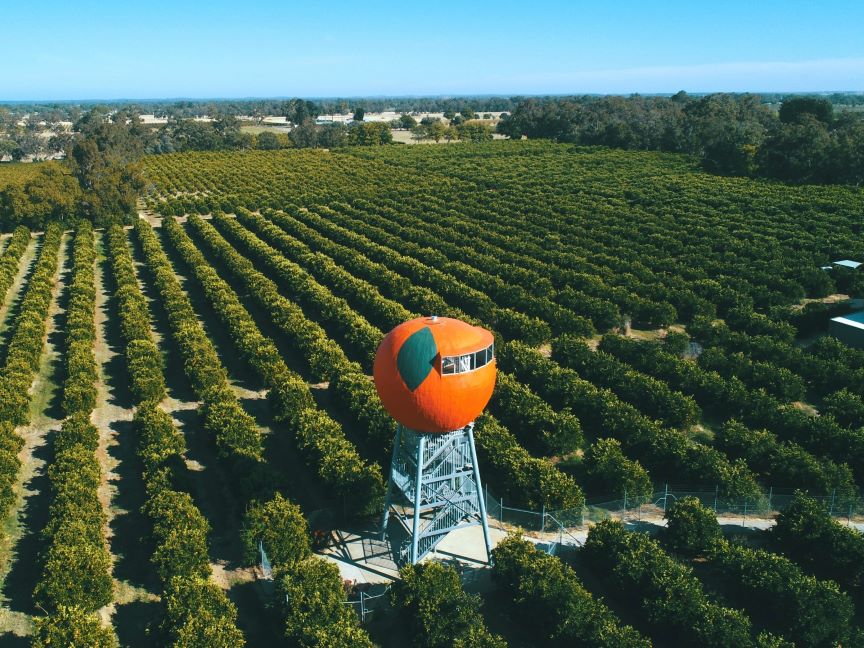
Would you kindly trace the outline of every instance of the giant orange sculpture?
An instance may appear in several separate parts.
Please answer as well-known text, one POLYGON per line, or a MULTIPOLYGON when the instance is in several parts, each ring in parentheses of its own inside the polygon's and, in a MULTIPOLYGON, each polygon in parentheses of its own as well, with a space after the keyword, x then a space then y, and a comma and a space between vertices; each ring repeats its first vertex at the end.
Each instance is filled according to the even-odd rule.
POLYGON ((384 338, 377 351, 373 369, 375 384, 383 405, 398 422, 412 430, 425 433, 444 433, 460 429, 475 419, 487 405, 495 386, 496 366, 494 355, 494 338, 489 331, 452 318, 432 317, 417 318, 397 326, 384 338))

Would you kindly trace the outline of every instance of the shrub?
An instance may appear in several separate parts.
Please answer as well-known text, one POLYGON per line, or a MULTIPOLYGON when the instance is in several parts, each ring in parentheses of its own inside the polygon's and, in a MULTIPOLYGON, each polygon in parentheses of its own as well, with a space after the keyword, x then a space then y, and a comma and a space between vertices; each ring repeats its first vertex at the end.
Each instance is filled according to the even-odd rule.
POLYGON ((391 603, 401 615, 405 624, 410 628, 413 639, 412 644, 418 648, 503 648, 507 645, 501 638, 491 634, 486 629, 479 611, 481 603, 479 596, 467 594, 462 587, 458 574, 453 567, 434 562, 423 564, 407 565, 400 570, 400 579, 393 583, 390 594, 391 603))
POLYGON ((722 534, 714 512, 702 505, 698 498, 688 496, 674 501, 668 508, 664 516, 667 522, 664 538, 666 543, 672 550, 685 555, 695 555, 703 552, 708 549, 715 540, 722 538, 722 534))
POLYGON ((245 558, 248 564, 254 564, 258 561, 259 542, 263 542, 264 547, 273 565, 288 567, 311 556, 311 551, 307 523, 299 507, 283 497, 279 492, 268 502, 253 502, 246 513, 241 536, 243 542, 245 558))
POLYGON ((344 605, 345 595, 338 567, 334 564, 313 556, 299 562, 289 569, 276 571, 277 598, 285 626, 285 637, 303 648, 326 646, 334 648, 372 648, 373 644, 359 625, 356 615, 348 606, 344 605))
POLYGON ((59 606, 56 612, 47 616, 35 618, 32 648, 55 648, 59 646, 97 648, 117 648, 117 641, 111 629, 103 626, 98 617, 79 607, 59 606))
POLYGON ((649 647, 651 642, 629 626, 624 626, 604 604, 594 598, 582 585, 573 570, 559 558, 541 552, 530 542, 512 534, 497 545, 493 552, 493 577, 500 585, 510 605, 509 612, 545 645, 562 648, 566 646, 621 648, 649 647))

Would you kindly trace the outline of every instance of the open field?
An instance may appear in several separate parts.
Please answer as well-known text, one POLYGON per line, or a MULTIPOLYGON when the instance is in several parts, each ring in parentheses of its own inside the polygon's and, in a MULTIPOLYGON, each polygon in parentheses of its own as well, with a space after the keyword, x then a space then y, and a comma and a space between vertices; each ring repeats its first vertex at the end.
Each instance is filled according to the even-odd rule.
MULTIPOLYGON (((378 520, 392 443, 392 426, 369 379, 375 350, 389 328, 413 316, 434 314, 464 319, 495 332, 499 381, 487 413, 476 423, 480 472, 497 501, 575 526, 598 511, 585 509, 586 495, 637 507, 666 484, 713 493, 716 511, 765 511, 799 487, 830 502, 831 514, 860 519, 864 505, 864 354, 825 335, 828 313, 815 323, 800 316, 804 301, 844 306, 845 284, 819 268, 838 258, 864 259, 862 189, 787 185, 706 175, 688 157, 516 141, 475 145, 167 154, 145 158, 141 218, 133 227, 39 233, 0 257, 11 278, 0 308, 0 377, 28 381, 27 400, 9 404, 19 464, 3 466, 13 490, 0 541, 0 636, 11 645, 25 644, 36 620, 60 600, 41 584, 51 581, 51 547, 70 522, 61 494, 72 419, 88 421, 73 455, 86 464, 80 493, 88 550, 105 557, 74 568, 108 588, 82 607, 127 646, 169 645, 199 631, 199 615, 249 646, 295 645, 283 636, 292 611, 273 605, 274 587, 243 540, 247 510, 278 492, 296 504, 311 529, 332 540, 320 553, 340 553, 337 541, 378 520), (188 583, 197 607, 171 608, 179 582, 188 583), (26 348, 36 359, 12 375, 8 361, 26 348), (26 296, 43 277, 48 290, 43 302, 26 296), (42 323, 38 344, 15 333, 42 323), (74 401, 79 373, 93 395, 74 401)), ((662 598, 670 581, 631 578, 633 555, 654 555, 654 574, 674 573, 700 607, 740 633, 732 645, 766 646, 763 629, 802 645, 846 645, 862 615, 857 581, 825 586, 825 568, 754 532, 746 539, 757 557, 718 551, 707 562, 681 557, 664 544, 639 546, 608 531, 569 558, 581 580, 573 613, 606 620, 619 645, 675 645, 676 635, 724 645, 698 618, 663 626, 632 591, 662 598), (841 609, 824 635, 810 641, 750 604, 758 587, 736 575, 739 561, 774 560, 762 548, 787 554, 794 560, 777 592, 800 592, 801 572, 817 575, 806 585, 841 609)), ((537 638, 508 618, 517 576, 485 571, 470 588, 484 593, 486 623, 514 646, 531 646, 537 638)), ((387 646, 399 643, 386 612, 366 626, 374 642, 387 646)), ((558 558, 546 557, 535 574, 557 569, 558 558)), ((818 626, 831 611, 826 606, 808 618, 818 626)), ((539 597, 528 602, 538 611, 555 607, 539 597)), ((805 603, 789 593, 790 610, 805 603)))

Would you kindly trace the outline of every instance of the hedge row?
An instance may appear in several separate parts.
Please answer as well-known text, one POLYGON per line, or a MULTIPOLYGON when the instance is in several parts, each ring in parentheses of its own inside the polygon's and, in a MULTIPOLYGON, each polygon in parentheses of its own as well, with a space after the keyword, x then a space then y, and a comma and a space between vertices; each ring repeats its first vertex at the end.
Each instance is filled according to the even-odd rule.
POLYGON ((817 458, 794 442, 778 440, 776 435, 766 430, 753 430, 734 420, 729 420, 715 433, 714 446, 730 458, 744 460, 762 483, 781 486, 791 485, 821 493, 835 493, 841 500, 858 495, 851 469, 846 464, 838 464, 828 459, 817 458))
MULTIPOLYGON (((92 224, 80 221, 76 228, 72 254, 72 268, 66 322, 65 375, 62 404, 66 417, 53 442, 54 459, 47 470, 51 488, 51 499, 47 522, 42 532, 46 547, 42 556, 42 574, 34 592, 34 600, 50 617, 64 610, 79 610, 83 617, 110 603, 113 597, 113 584, 111 558, 105 537, 107 518, 98 494, 102 479, 101 467, 95 454, 99 441, 99 432, 89 419, 96 402, 96 384, 98 377, 94 353, 95 335, 95 250, 92 224)), ((46 633, 40 640, 46 640, 49 633, 71 632, 65 638, 70 644, 78 640, 76 634, 83 620, 67 625, 69 618, 61 614, 57 621, 46 620, 39 624, 40 631, 46 633)), ((83 621, 85 629, 93 626, 95 620, 83 621)))
POLYGON ((162 221, 168 241, 189 267, 194 278, 202 288, 207 299, 225 327, 232 341, 243 357, 260 377, 270 393, 277 409, 277 420, 295 420, 299 412, 315 404, 305 382, 287 367, 273 341, 263 336, 254 321, 229 285, 221 279, 215 269, 211 266, 175 220, 167 218, 162 221))
POLYGON ((0 302, 5 301, 5 297, 18 273, 21 259, 29 244, 31 237, 29 230, 25 226, 20 226, 15 229, 13 236, 10 239, 9 243, 0 258, 0 302))
POLYGON ((709 600, 700 582, 694 575, 692 569, 672 559, 655 540, 642 533, 627 532, 619 521, 605 520, 591 527, 583 549, 592 567, 619 596, 633 605, 644 624, 652 630, 652 634, 672 645, 695 645, 713 647, 777 646, 776 640, 761 635, 754 640, 751 620, 740 611, 721 606, 709 600))
POLYGON ((121 332, 126 342, 125 354, 132 393, 136 401, 160 401, 166 396, 166 391, 161 354, 153 341, 150 325, 150 313, 146 299, 142 293, 137 279, 125 232, 120 225, 110 227, 107 236, 108 248, 116 287, 115 294, 118 304, 121 332))
MULTIPOLYGON (((317 214, 300 210, 295 215, 321 234, 344 246, 354 249, 354 254, 362 254, 410 280, 429 288, 453 305, 498 331, 508 339, 519 339, 531 344, 538 344, 550 338, 551 331, 546 323, 508 308, 499 308, 486 294, 457 281, 453 277, 415 259, 401 254, 393 249, 375 242, 362 235, 332 223, 330 218, 336 213, 325 207, 319 207, 317 214)), ((587 335, 593 334, 594 328, 586 318, 576 317, 572 322, 570 331, 576 334, 587 335)), ((447 314, 418 309, 425 314, 447 314)))
POLYGON ((806 394, 806 385, 802 378, 785 367, 779 367, 769 362, 755 361, 740 352, 730 353, 719 347, 711 347, 704 350, 698 357, 698 365, 708 371, 715 371, 727 380, 734 376, 741 380, 751 390, 763 389, 769 394, 785 402, 789 402, 803 400, 806 394))
MULTIPOLYGON (((361 509, 374 508, 383 494, 383 482, 379 466, 363 461, 356 449, 345 437, 341 427, 325 413, 316 409, 308 387, 301 378, 288 369, 273 342, 263 336, 254 321, 229 285, 220 278, 176 221, 170 218, 163 221, 168 240, 188 265, 220 319, 226 327, 234 344, 270 390, 277 407, 277 415, 287 422, 294 433, 297 445, 306 456, 309 463, 333 492, 354 502, 361 509)), ((211 227, 209 232, 219 236, 211 227)))
POLYGON ((575 370, 580 376, 602 388, 608 388, 624 401, 636 407, 648 416, 659 420, 673 428, 687 428, 701 421, 701 411, 693 398, 673 390, 664 382, 635 370, 605 352, 592 350, 584 340, 571 336, 561 336, 552 341, 552 358, 562 366, 575 370))
POLYGON ((449 306, 445 300, 432 289, 417 285, 385 265, 371 260, 357 250, 328 238, 296 218, 280 211, 265 209, 262 214, 283 231, 307 245, 313 250, 325 254, 354 276, 362 278, 377 288, 382 296, 402 304, 407 308, 422 315, 434 314, 462 319, 467 319, 468 315, 459 309, 449 306))
MULTIPOLYGON (((262 239, 314 275, 318 281, 327 286, 334 294, 347 300, 350 305, 370 322, 383 331, 388 331, 399 324, 417 316, 395 301, 383 297, 375 286, 364 280, 356 277, 322 253, 312 251, 306 244, 287 234, 273 223, 261 216, 240 207, 236 214, 237 221, 252 231, 262 239)), ((218 227, 221 219, 215 219, 218 227)))
POLYGON ((336 374, 349 369, 350 362, 341 347, 317 324, 306 318, 302 309, 293 302, 282 296, 275 282, 257 269, 253 263, 238 252, 208 223, 193 214, 187 222, 190 229, 196 236, 196 241, 214 253, 230 273, 241 281, 255 302, 271 315, 274 324, 296 344, 300 353, 306 361, 308 370, 314 380, 326 381, 336 374))
MULTIPOLYGON (((339 223, 361 233, 367 238, 424 263, 489 296, 498 307, 506 307, 547 324, 552 334, 559 335, 585 325, 586 318, 544 296, 539 296, 529 289, 534 282, 519 284, 510 283, 499 276, 502 259, 485 257, 472 250, 471 254, 466 255, 464 238, 459 244, 446 241, 440 237, 424 234, 422 219, 408 214, 393 214, 391 219, 377 217, 374 212, 376 207, 365 201, 354 201, 362 206, 362 210, 343 204, 331 204, 339 223)), ((584 314, 591 320, 591 313, 584 314)))
POLYGON ((8 421, 15 425, 25 425, 29 419, 30 387, 38 367, 44 344, 47 314, 51 301, 51 293, 56 279, 59 248, 63 230, 54 223, 47 228, 43 237, 42 246, 35 268, 21 302, 19 313, 14 324, 14 331, 7 347, 6 362, 0 375, 0 420, 8 421))
POLYGON ((647 471, 642 465, 624 455, 620 441, 611 438, 607 439, 598 439, 587 448, 581 463, 580 481, 585 489, 592 493, 610 495, 615 499, 624 499, 632 505, 648 502, 653 494, 653 485, 647 471))
POLYGON ((732 600, 741 605, 770 631, 785 635, 797 645, 809 647, 847 645, 852 633, 853 604, 850 598, 840 591, 836 583, 829 581, 821 581, 804 573, 791 560, 768 551, 754 549, 722 540, 713 544, 707 554, 709 564, 718 571, 730 591, 732 600))
MULTIPOLYGON (((506 495, 511 493, 525 504, 547 505, 551 508, 560 509, 578 507, 584 499, 581 492, 571 479, 546 462, 532 458, 505 428, 496 422, 485 435, 477 431, 478 452, 483 454, 486 447, 490 449, 487 456, 492 463, 491 482, 506 495), (516 469, 519 476, 516 481, 527 489, 528 495, 512 488, 514 481, 511 469, 516 469), (506 450, 505 454, 498 454, 497 450, 506 450)), ((330 389, 340 407, 360 424, 358 428, 364 430, 364 439, 358 439, 360 446, 374 458, 383 462, 387 461, 392 442, 393 421, 382 408, 373 384, 349 364, 345 369, 331 376, 330 389)), ((377 278, 390 276, 393 282, 388 285, 402 289, 398 294, 402 297, 414 293, 416 287, 383 267, 371 269, 363 263, 366 258, 353 252, 352 257, 357 263, 355 267, 366 267, 377 278)), ((541 413, 540 419, 523 422, 558 424, 565 426, 561 436, 572 430, 575 420, 565 414, 556 415, 546 407, 541 413)), ((251 268, 241 275, 244 284, 253 294, 270 280, 251 268)), ((210 235, 209 239, 222 246, 225 256, 238 257, 238 266, 242 258, 224 241, 210 235)), ((193 216, 189 220, 202 236, 213 227, 193 216)), ((288 218, 270 212, 276 223, 289 223, 288 218)), ((329 253, 334 250, 325 239, 321 239, 329 253)), ((452 313, 456 316, 466 317, 460 313, 452 313)), ((276 321, 279 317, 271 310, 276 321)))
POLYGON ((720 347, 729 352, 739 352, 756 361, 766 362, 790 370, 805 380, 809 389, 818 396, 841 389, 846 388, 859 395, 864 395, 864 355, 862 351, 853 349, 829 336, 824 336, 805 349, 795 345, 784 336, 776 337, 755 330, 751 333, 733 330, 724 323, 700 318, 687 328, 692 336, 706 347, 720 347))
MULTIPOLYGON (((4 519, 16 500, 15 486, 21 465, 18 455, 24 444, 23 438, 16 433, 15 426, 27 423, 30 397, 29 391, 44 343, 45 324, 57 267, 57 256, 62 232, 57 226, 51 226, 46 233, 34 274, 22 300, 21 310, 14 325, 15 329, 7 351, 7 365, 0 370, 0 517, 4 519)), ((14 279, 18 261, 29 240, 29 232, 19 227, 0 261, 0 281, 5 281, 6 273, 11 272, 14 279), (10 261, 16 259, 14 266, 10 261)))
MULTIPOLYGON (((640 370, 666 381, 674 388, 692 395, 704 407, 724 419, 735 417, 753 428, 767 428, 776 433, 780 440, 794 442, 815 455, 818 462, 826 462, 819 457, 827 456, 838 464, 848 463, 852 468, 859 484, 864 480, 864 435, 860 431, 845 429, 830 416, 814 416, 796 407, 786 405, 763 391, 750 392, 736 376, 727 380, 715 372, 706 371, 696 363, 669 352, 658 344, 633 340, 610 334, 602 339, 600 348, 640 370)), ((825 471, 832 472, 832 465, 828 463, 825 471)), ((784 472, 783 466, 777 466, 777 472, 784 472)))
POLYGON ((624 625, 602 602, 596 599, 584 588, 572 568, 560 559, 540 551, 530 542, 512 534, 497 545, 493 552, 493 578, 502 589, 511 614, 533 637, 547 646, 562 647, 650 648, 651 642, 629 626, 624 625))
POLYGON ((484 286, 483 290, 490 293, 498 302, 541 318, 550 324, 555 334, 561 334, 569 329, 568 319, 572 320, 575 312, 590 319, 598 330, 605 331, 621 324, 621 314, 615 303, 569 288, 556 293, 546 272, 521 265, 511 249, 491 248, 478 240, 476 227, 459 230, 453 227, 453 215, 448 213, 450 227, 435 224, 427 209, 415 216, 400 206, 387 207, 382 204, 359 199, 352 201, 352 214, 364 232, 368 231, 367 223, 376 223, 377 227, 414 243, 426 246, 423 257, 427 259, 426 251, 433 249, 446 256, 439 265, 467 282, 475 281, 474 287, 484 286), (471 237, 471 254, 466 257, 465 248, 466 234, 471 237))
POLYGON ((475 437, 479 461, 483 464, 484 479, 495 484, 501 496, 514 505, 537 509, 544 507, 550 510, 581 510, 584 504, 584 494, 572 478, 558 469, 547 459, 533 457, 521 447, 512 433, 489 414, 483 414, 476 420, 475 437))
POLYGON ((584 437, 578 419, 566 409, 556 411, 528 387, 516 380, 512 374, 499 370, 494 392, 489 404, 490 412, 518 437, 522 445, 535 454, 544 456, 569 454, 583 445, 584 437))
POLYGON ((674 502, 666 514, 668 521, 665 538, 669 545, 689 556, 702 555, 713 570, 713 579, 732 602, 742 605, 757 623, 778 634, 783 634, 800 646, 829 646, 846 645, 852 634, 853 605, 851 599, 839 590, 835 582, 823 581, 807 575, 789 559, 769 551, 753 549, 724 539, 713 511, 700 503, 697 498, 689 497, 674 502))
POLYGON ((41 557, 42 574, 34 592, 34 600, 50 614, 56 612, 60 606, 77 607, 89 612, 94 612, 112 601, 113 583, 111 575, 111 560, 105 539, 106 516, 98 496, 98 490, 101 483, 101 468, 95 455, 99 434, 97 429, 89 422, 90 411, 76 413, 66 418, 54 441, 54 459, 47 471, 51 487, 51 501, 46 525, 42 532, 47 547, 41 557))
POLYGON ((95 278, 94 274, 95 252, 92 226, 88 220, 77 223, 72 257, 73 261, 73 272, 69 290, 69 299, 66 314, 66 349, 65 356, 66 376, 64 381, 62 406, 66 417, 78 412, 92 412, 96 402, 96 384, 98 377, 94 353, 95 335, 95 278))
POLYGON ((155 548, 151 561, 162 583, 165 612, 161 627, 167 645, 191 645, 242 646, 245 640, 236 626, 236 610, 223 590, 207 580, 211 573, 207 541, 208 523, 187 493, 175 488, 185 468, 184 461, 185 442, 169 415, 157 406, 166 393, 161 358, 153 340, 147 303, 138 285, 131 256, 123 229, 115 225, 108 233, 109 250, 115 281, 115 296, 118 300, 122 332, 127 346, 127 370, 138 404, 134 419, 138 437, 137 454, 143 466, 142 477, 147 498, 142 510, 152 522, 152 536, 155 548), (134 346, 139 350, 134 353, 128 351, 134 346))
POLYGON ((204 429, 214 436, 216 446, 221 456, 239 460, 260 461, 263 450, 259 430, 253 418, 244 411, 228 385, 226 372, 211 342, 198 319, 187 296, 182 289, 167 258, 149 224, 139 219, 134 227, 145 256, 145 263, 154 279, 155 284, 167 312, 171 333, 183 356, 185 372, 192 386, 202 403, 201 408, 204 429))
POLYGON ((717 450, 696 442, 682 433, 666 428, 643 415, 631 405, 623 402, 608 389, 600 389, 579 377, 573 370, 561 367, 535 350, 516 342, 497 348, 499 365, 503 370, 512 372, 535 389, 555 407, 569 407, 580 420, 582 426, 598 436, 609 436, 619 440, 629 456, 646 466, 656 480, 663 479, 717 484, 724 497, 734 501, 744 497, 757 498, 760 492, 753 475, 742 462, 731 462, 717 450))
MULTIPOLYGON (((188 223, 198 239, 218 255, 231 274, 237 277, 265 311, 270 314, 275 324, 297 345, 300 356, 307 364, 314 379, 326 379, 330 381, 330 389, 338 406, 358 425, 353 427, 361 433, 357 440, 364 453, 375 460, 386 460, 392 440, 392 422, 382 407, 374 386, 364 375, 359 365, 350 361, 337 343, 333 341, 317 323, 306 318, 303 310, 280 295, 277 286, 231 246, 212 225, 195 216, 190 216, 188 223)), ((347 306, 337 314, 343 326, 350 328, 359 318, 347 306)), ((383 336, 379 330, 374 343, 376 348, 383 336)), ((195 248, 190 241, 183 246, 187 251, 195 248)), ((196 263, 207 264, 199 253, 196 263)), ((348 446, 341 448, 348 453, 348 446)), ((297 413, 303 408, 295 407, 297 413)))
MULTIPOLYGON (((310 274, 232 219, 217 213, 213 219, 233 244, 261 267, 267 274, 283 286, 308 316, 321 324, 332 338, 341 344, 348 354, 358 360, 366 371, 370 371, 378 345, 383 337, 383 333, 351 308, 345 299, 334 296, 330 290, 316 281, 310 274)), ((200 230, 202 221, 196 217, 192 217, 193 227, 200 230)))

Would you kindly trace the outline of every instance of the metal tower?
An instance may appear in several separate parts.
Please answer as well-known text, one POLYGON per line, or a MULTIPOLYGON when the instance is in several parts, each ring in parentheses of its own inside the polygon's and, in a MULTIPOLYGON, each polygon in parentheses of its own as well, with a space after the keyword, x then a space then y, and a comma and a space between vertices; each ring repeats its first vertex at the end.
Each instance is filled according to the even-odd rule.
POLYGON ((382 524, 382 536, 386 535, 388 520, 391 512, 411 537, 401 546, 399 559, 401 563, 417 563, 439 543, 451 530, 482 524, 487 554, 487 561, 491 561, 491 547, 484 496, 482 491, 474 441, 473 422, 461 429, 445 433, 419 433, 398 424, 395 439, 382 524))

